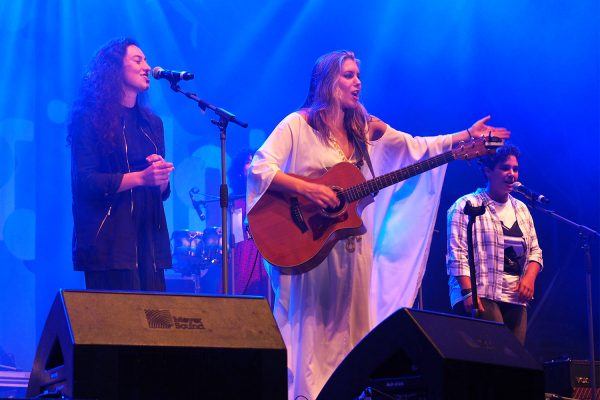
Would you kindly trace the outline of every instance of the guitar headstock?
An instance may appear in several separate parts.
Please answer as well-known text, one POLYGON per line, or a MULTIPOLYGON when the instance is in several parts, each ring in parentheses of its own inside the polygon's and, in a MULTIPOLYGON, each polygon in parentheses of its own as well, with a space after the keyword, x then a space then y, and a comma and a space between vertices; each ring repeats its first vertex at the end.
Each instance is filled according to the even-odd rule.
POLYGON ((492 154, 496 151, 496 149, 504 144, 504 140, 500 138, 489 135, 489 136, 476 137, 466 141, 462 141, 455 147, 451 150, 455 159, 469 160, 492 154))

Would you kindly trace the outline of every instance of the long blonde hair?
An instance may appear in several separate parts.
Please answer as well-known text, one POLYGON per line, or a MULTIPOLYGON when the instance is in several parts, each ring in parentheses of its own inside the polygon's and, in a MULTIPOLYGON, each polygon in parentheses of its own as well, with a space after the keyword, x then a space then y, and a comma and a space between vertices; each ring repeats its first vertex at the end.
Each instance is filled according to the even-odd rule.
MULTIPOLYGON (((334 110, 338 104, 338 100, 335 95, 336 84, 339 78, 343 62, 347 59, 351 59, 359 63, 353 52, 345 50, 338 50, 323 55, 317 59, 312 71, 309 89, 306 99, 301 108, 307 110, 308 116, 308 122, 319 134, 324 141, 329 138, 330 130, 326 120, 326 116, 328 112, 334 110)), ((367 142, 366 135, 367 124, 369 116, 363 105, 359 102, 356 108, 342 110, 344 113, 343 119, 344 123, 344 127, 349 134, 358 141, 363 143, 367 142)))

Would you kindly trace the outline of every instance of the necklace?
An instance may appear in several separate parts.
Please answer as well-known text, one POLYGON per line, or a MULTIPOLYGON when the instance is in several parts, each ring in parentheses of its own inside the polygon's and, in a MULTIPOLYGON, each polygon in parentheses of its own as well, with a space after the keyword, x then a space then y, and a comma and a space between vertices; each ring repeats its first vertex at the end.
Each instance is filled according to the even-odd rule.
POLYGON ((333 135, 330 136, 330 141, 332 144, 334 148, 338 153, 344 162, 345 161, 350 162, 350 160, 346 156, 344 152, 339 144, 333 135))

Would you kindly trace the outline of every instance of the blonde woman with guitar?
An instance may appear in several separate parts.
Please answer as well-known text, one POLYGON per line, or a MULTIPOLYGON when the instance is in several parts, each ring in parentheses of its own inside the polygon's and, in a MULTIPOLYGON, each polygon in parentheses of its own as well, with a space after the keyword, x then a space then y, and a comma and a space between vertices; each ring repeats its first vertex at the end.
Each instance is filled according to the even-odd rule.
POLYGON ((361 85, 359 63, 351 51, 335 51, 319 57, 313 69, 308 95, 303 106, 282 121, 255 155, 249 170, 248 185, 249 228, 258 248, 266 261, 275 294, 274 314, 288 349, 289 399, 315 399, 335 369, 352 349, 374 326, 406 301, 397 286, 392 290, 389 285, 402 278, 384 275, 399 270, 398 250, 407 254, 410 262, 401 259, 402 269, 425 262, 445 171, 443 165, 453 159, 482 156, 486 151, 483 136, 504 139, 511 135, 507 130, 486 125, 489 117, 479 120, 468 129, 455 134, 432 137, 414 137, 395 130, 366 111, 360 101, 361 85), (418 239, 417 246, 377 234, 388 228, 396 216, 402 215, 407 204, 419 204, 420 213, 410 213, 409 218, 416 218, 412 237, 418 239), (396 184, 414 175, 420 175, 403 185, 396 184), (373 206, 366 207, 380 190, 373 206), (379 253, 373 252, 373 243, 377 244, 379 253), (459 145, 457 151, 451 150, 453 145, 459 145), (389 271, 381 274, 379 267, 389 271), (381 190, 392 185, 393 189, 381 190))

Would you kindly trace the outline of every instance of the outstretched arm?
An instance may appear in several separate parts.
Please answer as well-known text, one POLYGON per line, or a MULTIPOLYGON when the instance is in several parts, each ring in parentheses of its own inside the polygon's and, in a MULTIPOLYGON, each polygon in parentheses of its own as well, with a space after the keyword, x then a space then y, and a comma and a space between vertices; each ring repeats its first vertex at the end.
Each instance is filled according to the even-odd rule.
POLYGON ((477 121, 469 128, 463 131, 457 132, 452 135, 452 144, 454 145, 461 141, 465 141, 470 139, 473 137, 479 137, 492 134, 492 136, 503 139, 509 139, 511 135, 511 132, 505 128, 501 127, 495 127, 485 124, 492 118, 489 115, 477 121))
MULTIPOLYGON (((485 124, 492 118, 489 115, 477 121, 469 128, 452 134, 452 145, 454 145, 461 141, 465 141, 470 139, 473 137, 479 137, 490 134, 495 137, 503 139, 509 139, 511 135, 511 132, 505 128, 501 127, 495 127, 485 124)), ((387 128, 386 124, 378 118, 370 115, 368 139, 371 140, 377 140, 383 136, 387 128)))

